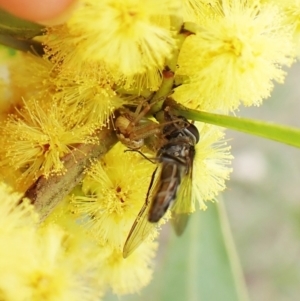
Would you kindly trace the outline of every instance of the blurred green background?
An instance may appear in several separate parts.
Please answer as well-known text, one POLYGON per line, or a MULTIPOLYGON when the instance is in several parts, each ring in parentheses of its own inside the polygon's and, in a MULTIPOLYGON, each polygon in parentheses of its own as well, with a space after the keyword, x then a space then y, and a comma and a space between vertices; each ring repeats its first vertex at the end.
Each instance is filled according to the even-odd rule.
MULTIPOLYGON (((239 262, 241 265, 250 301, 287 301, 300 299, 300 150, 292 147, 237 132, 227 131, 227 135, 234 157, 232 174, 219 209, 215 204, 211 204, 206 212, 199 212, 193 215, 186 233, 180 238, 175 237, 169 225, 164 227, 160 239, 160 247, 155 267, 152 283, 138 295, 120 297, 121 300, 129 301, 142 300, 180 301, 185 300, 223 301, 248 300, 240 275, 239 262), (239 260, 236 260, 235 251, 231 244, 231 239, 222 209, 225 206, 239 260), (233 264, 229 263, 233 258, 233 264)), ((300 63, 291 68, 283 85, 276 85, 271 97, 260 107, 243 108, 238 112, 239 116, 268 121, 292 126, 300 127, 300 63)), ((103 300, 119 300, 116 296, 108 294, 103 300)))
MULTIPOLYGON (((270 300, 277 301, 300 300, 300 150, 274 142, 234 132, 228 131, 227 137, 231 138, 232 152, 235 158, 233 162, 233 174, 226 190, 223 194, 236 246, 243 268, 250 297, 254 301, 261 301, 270 300)), ((288 70, 288 75, 283 85, 276 85, 271 97, 260 108, 243 108, 240 112, 241 116, 270 121, 300 128, 300 64, 298 63, 288 70)))

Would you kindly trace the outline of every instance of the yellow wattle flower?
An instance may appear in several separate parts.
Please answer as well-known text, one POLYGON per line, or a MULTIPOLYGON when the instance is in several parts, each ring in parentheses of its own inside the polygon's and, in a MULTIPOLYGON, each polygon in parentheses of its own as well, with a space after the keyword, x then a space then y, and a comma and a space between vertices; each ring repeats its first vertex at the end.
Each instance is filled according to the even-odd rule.
POLYGON ((153 258, 155 257, 157 248, 157 243, 155 242, 146 241, 138 248, 128 258, 124 259, 120 249, 115 249, 108 245, 106 245, 99 249, 100 253, 104 254, 99 262, 99 269, 104 280, 111 288, 114 294, 121 295, 137 293, 151 281, 153 272, 153 258))
POLYGON ((36 56, 32 54, 22 53, 17 53, 14 57, 14 59, 10 61, 8 65, 9 71, 9 84, 11 91, 11 102, 14 103, 18 102, 21 104, 22 98, 27 99, 33 98, 44 101, 45 98, 49 100, 49 98, 54 92, 56 88, 52 81, 57 75, 56 71, 53 68, 53 64, 49 60, 36 56))
POLYGON ((163 68, 165 59, 171 54, 172 48, 176 45, 170 29, 161 26, 155 22, 155 18, 162 15, 166 18, 169 18, 169 14, 173 14, 177 13, 178 2, 169 0, 127 0, 123 1, 113 0, 105 0, 101 1, 91 0, 82 0, 82 5, 72 16, 66 25, 54 28, 49 30, 46 40, 50 52, 50 56, 54 54, 54 60, 59 64, 63 61, 67 68, 74 69, 83 63, 103 63, 113 72, 118 72, 125 75, 131 75, 143 73, 149 69, 159 69, 163 68), (68 51, 72 48, 72 52, 68 51))
POLYGON ((224 132, 221 128, 211 125, 200 123, 195 123, 200 133, 200 140, 195 148, 195 156, 193 170, 193 199, 194 204, 199 203, 200 209, 205 210, 207 206, 206 207, 205 201, 211 201, 222 191, 226 188, 225 181, 229 179, 229 176, 232 171, 230 165, 233 158, 230 152, 230 148, 224 139, 224 132))
POLYGON ((126 149, 121 143, 117 143, 105 156, 102 160, 94 164, 83 181, 82 190, 85 195, 74 195, 72 202, 76 214, 82 216, 82 220, 81 224, 89 230, 99 243, 105 243, 117 249, 122 249, 128 234, 133 223, 144 203, 152 172, 155 166, 137 153, 129 152, 123 153, 126 149))
POLYGON ((93 258, 84 244, 73 244, 71 236, 56 225, 48 225, 42 229, 38 229, 38 219, 36 214, 32 205, 25 201, 19 205, 20 196, 2 183, 0 185, 0 195, 1 199, 0 206, 1 227, 0 232, 0 243, 2 247, 0 249, 0 280, 1 298, 7 301, 23 301, 27 300, 38 301, 42 300, 57 301, 77 300, 79 301, 98 300, 103 293, 103 289, 99 281, 98 266, 93 258))
POLYGON ((96 64, 85 64, 85 71, 78 72, 78 70, 66 70, 62 69, 53 81, 56 88, 53 98, 66 107, 70 118, 75 117, 75 121, 78 117, 78 112, 80 112, 81 122, 87 125, 88 124, 98 129, 106 126, 115 110, 124 104, 124 100, 113 90, 114 83, 102 65, 94 63, 96 64))
POLYGON ((9 116, 2 128, 1 142, 6 145, 6 148, 1 149, 0 153, 2 157, 1 167, 11 166, 16 171, 20 170, 22 173, 22 180, 29 183, 34 179, 41 175, 48 177, 53 174, 61 174, 65 172, 65 168, 62 159, 63 156, 71 152, 75 145, 81 143, 96 143, 96 139, 92 135, 93 129, 88 125, 82 124, 80 118, 80 111, 78 111, 77 120, 69 118, 63 107, 54 102, 40 103, 35 100, 24 101, 24 107, 16 114, 9 116))
MULTIPOLYGON (((158 234, 154 227, 154 233, 150 234, 149 238, 141 244, 129 258, 124 259, 122 253, 124 244, 135 219, 144 203, 152 172, 155 166, 139 154, 131 152, 123 152, 127 149, 119 142, 104 156, 102 160, 94 164, 85 177, 82 184, 82 191, 74 190, 73 195, 70 199, 70 203, 66 208, 69 214, 58 217, 59 224, 63 223, 62 217, 67 216, 72 212, 77 225, 81 228, 80 233, 85 232, 88 240, 92 240, 95 244, 94 249, 99 254, 97 260, 103 284, 109 286, 117 295, 135 293, 150 282, 153 271, 152 262, 157 246, 152 240, 158 234)), ((72 231, 73 226, 66 226, 72 231)), ((79 231, 75 229, 74 234, 79 231)))
POLYGON ((260 5, 246 1, 238 1, 228 0, 217 6, 212 8, 213 16, 208 15, 203 20, 195 35, 189 36, 183 46, 179 59, 178 75, 183 75, 188 78, 185 83, 176 89, 174 98, 182 103, 190 101, 189 105, 206 111, 216 110, 225 113, 236 110, 241 103, 248 106, 261 104, 262 100, 270 95, 274 81, 283 82, 285 73, 280 66, 292 64, 293 58, 293 47, 291 39, 291 27, 285 26, 279 8, 274 5, 260 5))

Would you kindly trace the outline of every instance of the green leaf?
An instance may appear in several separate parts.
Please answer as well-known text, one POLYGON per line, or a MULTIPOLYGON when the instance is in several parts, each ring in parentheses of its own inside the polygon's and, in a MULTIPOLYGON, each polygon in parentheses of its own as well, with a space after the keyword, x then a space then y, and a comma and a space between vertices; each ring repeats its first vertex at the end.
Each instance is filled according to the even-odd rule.
POLYGON ((17 18, 4 11, 0 10, 0 44, 4 45, 10 48, 26 52, 30 52, 36 55, 42 56, 44 53, 43 47, 40 42, 31 39, 35 37, 43 34, 44 26, 28 21, 17 18))
POLYGON ((15 17, 4 11, 0 10, 0 34, 21 39, 30 39, 34 37, 42 34, 44 26, 28 21, 15 17))
POLYGON ((173 101, 169 101, 173 113, 180 115, 192 120, 199 121, 224 127, 250 134, 265 138, 300 148, 300 129, 257 120, 255 120, 237 117, 210 113, 189 109, 177 104, 173 101))
POLYGON ((229 301, 236 301, 247 300, 243 282, 236 258, 231 237, 223 208, 220 204, 210 204, 208 210, 204 212, 199 211, 192 215, 188 230, 182 237, 178 238, 173 235, 167 249, 164 265, 155 280, 160 292, 155 298, 156 301, 177 300, 183 300, 196 301, 200 300, 229 301))
MULTIPOLYGON (((184 300, 193 301, 247 301, 248 299, 243 278, 233 243, 225 211, 222 202, 217 203, 211 203, 209 207, 205 212, 199 211, 192 215, 188 228, 181 238, 172 234, 166 246, 163 246, 163 254, 160 260, 160 264, 156 270, 153 281, 139 296, 122 297, 122 300, 165 301, 180 301, 184 300)), ((104 298, 105 301, 112 300, 118 300, 111 295, 104 298)))

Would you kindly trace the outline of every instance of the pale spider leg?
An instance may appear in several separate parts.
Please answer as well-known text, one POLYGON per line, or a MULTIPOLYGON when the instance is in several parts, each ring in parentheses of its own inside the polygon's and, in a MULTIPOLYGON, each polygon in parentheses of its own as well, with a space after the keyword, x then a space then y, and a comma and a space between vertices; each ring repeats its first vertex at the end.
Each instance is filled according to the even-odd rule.
MULTIPOLYGON (((125 109, 117 119, 115 123, 115 126, 117 130, 117 135, 120 141, 128 147, 137 149, 142 147, 144 143, 144 139, 149 137, 155 135, 159 134, 163 136, 162 133, 161 128, 164 128, 166 125, 171 124, 177 121, 175 118, 166 122, 157 123, 150 120, 145 117, 152 107, 156 102, 151 103, 149 104, 148 100, 143 100, 145 101, 140 102, 136 108, 135 112, 133 112, 125 108, 125 109)), ((178 120, 181 121, 181 119, 178 120)))
POLYGON ((146 124, 143 124, 135 127, 133 131, 130 132, 129 138, 133 140, 137 140, 146 138, 152 135, 159 134, 161 133, 161 129, 159 128, 163 127, 159 124, 149 120, 146 124))
POLYGON ((153 103, 149 103, 149 99, 145 99, 145 100, 140 102, 137 107, 133 115, 134 120, 133 121, 134 125, 136 125, 140 122, 142 118, 146 116, 146 115, 156 103, 162 99, 164 97, 160 97, 162 98, 159 98, 155 101, 153 103))
POLYGON ((133 114, 135 124, 138 124, 143 117, 148 113, 151 107, 148 102, 149 101, 145 100, 141 102, 140 102, 137 107, 134 113, 133 114))
POLYGON ((133 112, 127 109, 126 110, 126 111, 117 119, 116 124, 120 125, 117 127, 122 134, 130 140, 138 140, 143 139, 143 137, 139 138, 134 134, 138 125, 145 116, 149 111, 151 107, 149 105, 147 100, 143 100, 145 101, 140 102, 136 108, 135 112, 133 112), (125 119, 129 120, 127 125, 124 124, 126 123, 125 119), (147 106, 143 109, 143 107, 146 102, 147 106), (121 127, 121 123, 123 124, 121 127))
POLYGON ((160 134, 165 135, 169 133, 167 132, 163 134, 162 133, 161 128, 163 128, 167 125, 173 124, 177 129, 182 129, 186 127, 187 126, 187 122, 185 122, 178 118, 179 119, 175 119, 161 123, 157 123, 150 120, 147 120, 147 124, 143 124, 135 127, 131 132, 129 136, 131 140, 136 140, 143 139, 155 134, 160 134), (178 126, 177 122, 181 122, 182 124, 183 125, 178 126))
POLYGON ((126 117, 127 117, 130 122, 126 129, 127 133, 130 133, 129 136, 131 140, 137 140, 145 138, 154 134, 158 134, 160 131, 160 127, 164 126, 148 120, 147 121, 148 124, 141 125, 137 126, 140 122, 157 102, 161 100, 161 97, 154 102, 149 104, 149 99, 145 99, 145 100, 139 103, 134 113, 133 113, 129 111, 126 117), (146 131, 150 131, 148 132, 146 134, 146 131))

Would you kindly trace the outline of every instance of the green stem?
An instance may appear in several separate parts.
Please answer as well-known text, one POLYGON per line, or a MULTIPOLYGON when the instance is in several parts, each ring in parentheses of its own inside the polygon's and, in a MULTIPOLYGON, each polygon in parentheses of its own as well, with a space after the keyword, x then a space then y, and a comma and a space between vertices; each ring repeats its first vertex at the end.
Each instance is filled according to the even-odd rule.
POLYGON ((0 44, 4 45, 13 49, 25 52, 30 52, 41 57, 44 53, 43 47, 41 43, 37 41, 31 40, 35 37, 43 34, 44 26, 39 24, 24 20, 11 15, 4 11, 0 10, 0 44))
POLYGON ((211 124, 228 128, 245 133, 254 135, 272 140, 290 145, 296 147, 300 148, 300 129, 286 126, 269 123, 262 121, 243 118, 225 115, 216 114, 210 113, 189 109, 183 106, 178 104, 170 98, 166 100, 166 104, 170 107, 170 110, 173 114, 182 116, 190 120, 199 121, 211 124))
POLYGON ((217 204, 217 209, 221 226, 221 229, 223 236, 225 247, 229 260, 232 273, 234 279, 235 285, 237 292, 240 301, 249 301, 249 297, 247 291, 246 285, 245 283, 240 261, 237 253, 229 223, 226 211, 222 197, 219 197, 217 204))
POLYGON ((21 40, 16 38, 12 36, 4 35, 0 34, 0 44, 1 44, 10 48, 21 51, 25 52, 29 52, 35 55, 42 57, 44 54, 44 49, 41 43, 30 39, 26 40, 21 40))

